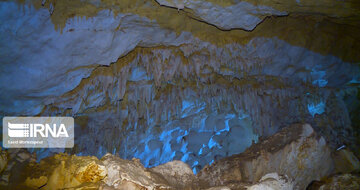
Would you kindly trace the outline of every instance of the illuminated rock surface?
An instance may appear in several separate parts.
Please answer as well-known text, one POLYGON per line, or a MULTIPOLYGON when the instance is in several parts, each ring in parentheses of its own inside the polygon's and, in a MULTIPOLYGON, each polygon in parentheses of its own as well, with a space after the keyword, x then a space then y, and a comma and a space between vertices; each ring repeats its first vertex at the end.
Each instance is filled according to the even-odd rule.
MULTIPOLYGON (((201 170, 198 175, 194 175, 193 171, 187 164, 180 161, 174 161, 151 168, 145 168, 138 159, 126 160, 120 158, 109 153, 99 160, 95 157, 58 154, 41 160, 40 163, 36 163, 33 155, 26 151, 8 151, 10 161, 5 171, 8 175, 3 175, 0 187, 7 187, 11 189, 61 189, 65 188, 76 189, 207 189, 211 190, 246 189, 280 189, 284 190, 293 189, 305 189, 312 181, 329 176, 334 168, 333 158, 330 151, 323 138, 315 134, 311 126, 307 124, 303 125, 295 125, 288 127, 256 144, 250 147, 242 153, 217 161, 201 170), (9 176, 5 181, 4 176, 9 176)), ((345 182, 358 177, 347 174, 340 177, 332 177, 333 181, 325 183, 334 183, 338 186, 350 185, 355 188, 356 184, 345 182)))
POLYGON ((209 166, 205 167, 198 175, 198 177, 213 186, 218 185, 226 185, 234 188, 238 188, 236 183, 241 181, 253 183, 258 181, 267 174, 274 172, 283 174, 288 176, 290 180, 293 180, 294 189, 304 189, 313 180, 318 180, 332 173, 334 163, 330 155, 331 153, 329 148, 326 144, 324 138, 317 136, 309 125, 293 125, 282 130, 278 133, 252 146, 244 152, 215 162, 209 166))
MULTIPOLYGON (((273 172, 265 162, 256 170, 243 169, 248 173, 241 187, 262 183, 261 178, 268 174, 275 172, 281 177, 272 177, 273 183, 282 184, 281 178, 286 174, 295 186, 303 188, 312 181, 329 174, 322 166, 321 157, 333 152, 336 171, 346 172, 357 171, 360 142, 360 3, 356 0, 295 0, 289 1, 267 0, 150 0, 24 0, 8 1, 0 1, 0 116, 71 116, 75 118, 75 147, 71 149, 38 149, 2 151, 0 162, 1 184, 22 180, 28 187, 52 189, 50 182, 69 171, 75 172, 63 179, 62 187, 84 185, 95 189, 101 186, 112 189, 114 184, 123 188, 158 187, 192 188, 197 182, 189 171, 204 175, 204 167, 243 152, 258 148, 285 162, 274 164, 273 172), (76 161, 77 157, 65 156, 41 175, 21 176, 17 179, 11 179, 11 173, 29 162, 44 160, 61 152, 79 156, 87 161, 82 165, 76 161), (144 181, 136 181, 130 174, 126 180, 115 181, 120 176, 115 169, 112 180, 103 178, 103 167, 112 170, 104 161, 108 164, 128 163, 141 171, 144 181), (281 142, 281 155, 273 154, 272 150, 261 148, 264 139, 279 132, 283 129, 294 141, 281 142), (320 170, 315 174, 298 174, 297 158, 288 158, 289 151, 296 155, 301 154, 303 149, 313 153, 304 154, 304 159, 317 163, 308 171, 320 170), (320 138, 291 136, 292 129, 285 129, 295 123, 309 123, 320 138), (299 148, 301 143, 299 139, 309 139, 314 147, 299 148), (345 146, 348 153, 336 152, 336 148, 345 146), (82 172, 92 176, 93 181, 86 177, 76 176, 82 172), (180 176, 172 172, 173 168, 182 168, 180 176), (320 156, 315 147, 327 149, 320 156), (49 172, 56 169, 58 174, 51 176, 49 172), (60 160, 65 158, 69 160, 62 166, 60 160), (338 164, 339 160, 347 160, 345 164, 338 164), (133 157, 140 160, 129 162, 133 157), (291 145, 298 149, 285 148, 291 145), (76 167, 70 169, 67 163, 76 167), (183 183, 176 182, 179 177, 183 183), (149 177, 146 172, 155 175, 149 177)), ((214 178, 203 179, 215 184, 203 187, 216 189, 228 188, 214 178)), ((254 153, 256 158, 266 159, 254 153)))
POLYGON ((294 189, 294 185, 291 180, 287 179, 287 177, 285 176, 280 176, 276 173, 271 173, 263 176, 259 181, 259 183, 248 188, 250 190, 264 190, 269 189, 286 190, 290 190, 294 189))

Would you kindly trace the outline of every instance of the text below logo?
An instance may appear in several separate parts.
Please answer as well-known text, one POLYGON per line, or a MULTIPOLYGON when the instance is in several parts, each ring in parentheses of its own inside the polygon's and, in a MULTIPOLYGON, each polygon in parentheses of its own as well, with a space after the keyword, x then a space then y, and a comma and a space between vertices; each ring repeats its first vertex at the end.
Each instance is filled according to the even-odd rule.
POLYGON ((71 117, 3 117, 3 146, 7 148, 72 148, 74 145, 74 119, 71 117))

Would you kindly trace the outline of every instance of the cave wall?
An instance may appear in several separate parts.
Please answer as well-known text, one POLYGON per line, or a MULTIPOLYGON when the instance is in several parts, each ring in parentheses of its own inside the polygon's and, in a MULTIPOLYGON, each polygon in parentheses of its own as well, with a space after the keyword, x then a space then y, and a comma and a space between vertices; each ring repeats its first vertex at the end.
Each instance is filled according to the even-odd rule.
POLYGON ((360 55, 359 3, 355 1, 316 1, 290 1, 286 2, 268 1, 174 1, 65 1, 48 1, 42 6, 40 1, 0 1, 0 69, 2 73, 0 77, 0 116, 19 115, 66 115, 76 117, 75 148, 70 150, 48 149, 34 150, 40 159, 54 152, 65 151, 80 155, 96 155, 101 158, 107 151, 125 158, 139 157, 145 166, 151 167, 176 159, 187 162, 195 171, 220 158, 242 152, 262 136, 268 136, 293 123, 302 122, 310 123, 329 143, 333 148, 354 142, 356 131, 353 126, 358 112, 360 71, 360 55))

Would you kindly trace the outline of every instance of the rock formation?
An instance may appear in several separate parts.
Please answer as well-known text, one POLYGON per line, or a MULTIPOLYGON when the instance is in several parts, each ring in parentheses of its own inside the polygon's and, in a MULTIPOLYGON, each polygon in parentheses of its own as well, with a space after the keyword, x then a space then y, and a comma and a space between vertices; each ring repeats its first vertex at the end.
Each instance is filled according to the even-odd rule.
POLYGON ((305 188, 310 182, 321 181, 320 177, 348 174, 359 170, 360 142, 360 3, 356 0, 298 0, 288 1, 266 0, 72 0, 3 0, 0 4, 0 118, 7 116, 69 116, 75 119, 75 146, 70 149, 2 149, 0 156, 0 183, 16 188, 12 182, 20 182, 25 187, 51 189, 53 184, 59 187, 110 188, 197 188, 224 189, 238 187, 284 187, 305 188), (130 173, 123 177, 119 172, 128 167, 142 177, 140 181, 130 173), (31 167, 36 167, 39 172, 30 175, 31 167), (14 171, 25 171, 15 178, 14 171), (232 175, 233 179, 229 180, 224 171, 232 175), (294 123, 309 123, 304 127, 294 123), (264 139, 272 140, 269 147, 264 139))
MULTIPOLYGON (((212 190, 245 189, 255 190, 264 189, 290 190, 295 189, 304 189, 310 184, 314 187, 313 182, 328 176, 334 171, 334 159, 341 159, 332 155, 323 137, 317 135, 309 124, 302 125, 298 124, 286 128, 275 134, 248 148, 245 152, 219 160, 201 170, 196 176, 186 163, 179 161, 174 161, 151 168, 144 168, 139 159, 125 160, 109 153, 99 160, 95 157, 58 154, 41 160, 40 163, 36 163, 33 155, 26 151, 9 152, 10 161, 5 170, 7 174, 1 176, 8 176, 7 180, 3 180, 0 187, 14 189, 115 189, 206 189, 212 190)), ((357 184, 348 184, 352 179, 357 180, 356 175, 345 174, 341 176, 329 176, 330 181, 319 182, 324 188, 332 184, 338 187, 348 186, 354 189, 357 184)))
POLYGON ((294 189, 294 185, 291 180, 290 180, 285 176, 280 176, 276 173, 265 174, 260 180, 259 183, 252 186, 247 189, 252 190, 262 190, 267 189, 290 190, 294 189))
POLYGON ((337 174, 339 175, 332 176, 328 178, 324 181, 320 181, 316 183, 310 184, 312 185, 307 188, 311 190, 313 189, 326 190, 345 189, 359 189, 360 187, 360 179, 358 174, 337 174))
POLYGON ((244 152, 215 162, 209 166, 205 167, 198 175, 199 178, 213 186, 225 185, 236 188, 237 182, 248 182, 253 183, 266 180, 261 178, 272 172, 288 176, 290 180, 293 180, 294 185, 294 189, 305 189, 310 182, 314 180, 319 180, 323 177, 328 176, 332 172, 334 165, 330 150, 323 137, 320 137, 315 134, 311 126, 307 125, 295 125, 286 128, 274 135, 257 144, 253 145, 244 152))

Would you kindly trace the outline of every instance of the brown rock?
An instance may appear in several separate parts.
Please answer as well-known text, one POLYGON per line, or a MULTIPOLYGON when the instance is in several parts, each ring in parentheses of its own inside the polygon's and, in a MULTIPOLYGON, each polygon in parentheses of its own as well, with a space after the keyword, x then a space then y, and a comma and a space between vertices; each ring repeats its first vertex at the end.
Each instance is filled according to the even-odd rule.
POLYGON ((359 190, 360 188, 360 177, 359 175, 349 174, 344 174, 340 175, 336 175, 325 180, 325 184, 322 185, 317 189, 322 190, 359 190))
POLYGON ((358 170, 360 170, 360 163, 356 156, 351 152, 345 149, 343 149, 334 153, 335 168, 337 172, 344 173, 349 173, 358 170))
POLYGON ((266 174, 275 172, 281 175, 285 175, 294 180, 294 189, 303 189, 312 181, 328 175, 333 169, 333 161, 330 155, 330 150, 322 137, 318 137, 310 125, 306 124, 305 125, 295 124, 282 130, 274 135, 257 144, 253 145, 244 152, 240 154, 225 158, 214 163, 210 166, 206 166, 198 175, 202 183, 206 183, 212 186, 216 186, 234 184, 244 182, 256 183, 260 178, 266 174))
POLYGON ((41 176, 38 178, 32 178, 28 177, 25 182, 25 185, 32 188, 37 189, 38 189, 47 184, 48 180, 49 179, 45 176, 41 176))
POLYGON ((158 174, 164 177, 167 182, 173 187, 179 188, 183 189, 183 188, 191 186, 192 183, 194 183, 196 178, 193 172, 189 166, 185 163, 184 162, 175 160, 176 161, 169 162, 150 169, 150 171, 158 174))
POLYGON ((102 164, 96 157, 82 156, 70 156, 59 154, 53 158, 61 160, 59 165, 55 168, 50 176, 47 184, 43 189, 52 189, 73 188, 79 186, 82 184, 91 182, 93 183, 97 182, 101 180, 106 176, 107 172, 105 168, 102 164))
POLYGON ((143 166, 138 159, 129 160, 125 160, 110 154, 106 154, 101 160, 104 164, 108 172, 107 177, 104 181, 108 187, 112 187, 116 189, 132 189, 136 190, 149 189, 170 189, 171 187, 163 177, 157 174, 150 171, 143 166))
POLYGON ((0 175, 2 172, 6 167, 8 160, 7 152, 3 150, 2 151, 0 146, 0 175))
POLYGON ((248 188, 248 190, 292 190, 294 189, 294 185, 292 181, 287 178, 289 177, 285 176, 280 176, 276 173, 269 173, 271 174, 267 174, 260 179, 259 183, 255 184, 248 188))

